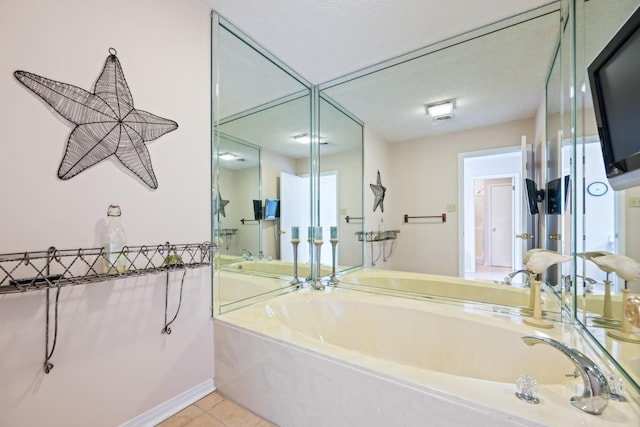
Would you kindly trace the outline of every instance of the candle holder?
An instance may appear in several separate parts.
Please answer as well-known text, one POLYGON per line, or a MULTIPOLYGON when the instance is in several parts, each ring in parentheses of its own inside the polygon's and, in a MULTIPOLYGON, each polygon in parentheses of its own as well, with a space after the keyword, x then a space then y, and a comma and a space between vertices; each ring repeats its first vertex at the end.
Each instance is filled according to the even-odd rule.
MULTIPOLYGON (((623 341, 631 343, 640 344, 640 335, 633 333, 632 325, 625 315, 623 307, 622 313, 621 330, 608 331, 607 334, 608 336, 617 340, 623 341)), ((625 285, 625 289, 622 289, 623 305, 629 296, 630 292, 625 285)))
POLYGON ((303 282, 301 282, 298 277, 298 246, 300 241, 296 238, 291 238, 291 242, 293 246, 293 261, 294 273, 294 277, 290 284, 294 285, 298 285, 303 282))
POLYGON ((316 248, 316 255, 317 259, 316 266, 316 275, 313 284, 314 289, 318 290, 322 290, 325 288, 324 284, 320 281, 321 273, 321 266, 320 262, 321 258, 321 247, 324 241, 320 238, 314 238, 313 242, 316 248))
POLYGON ((309 253, 308 256, 309 268, 310 266, 309 271, 307 279, 306 277, 307 282, 311 283, 312 281, 313 272, 311 266, 314 254, 313 247, 314 233, 315 233, 313 225, 308 227, 307 236, 308 249, 309 253))
POLYGON ((553 324, 549 322, 542 319, 541 298, 540 293, 540 289, 542 282, 538 280, 532 280, 531 286, 533 291, 534 298, 533 305, 533 317, 528 318, 524 318, 523 321, 527 325, 545 329, 553 328, 553 324))
POLYGON ((336 272, 336 247, 338 243, 338 239, 336 238, 332 238, 331 237, 330 242, 332 246, 332 273, 330 277, 330 279, 327 283, 327 285, 332 286, 336 286, 337 284, 336 275, 335 270, 336 272))
POLYGON ((611 297, 611 281, 607 278, 604 282, 605 288, 603 304, 603 312, 602 316, 593 318, 593 323, 601 326, 610 327, 615 327, 621 325, 621 321, 613 318, 612 302, 611 297))

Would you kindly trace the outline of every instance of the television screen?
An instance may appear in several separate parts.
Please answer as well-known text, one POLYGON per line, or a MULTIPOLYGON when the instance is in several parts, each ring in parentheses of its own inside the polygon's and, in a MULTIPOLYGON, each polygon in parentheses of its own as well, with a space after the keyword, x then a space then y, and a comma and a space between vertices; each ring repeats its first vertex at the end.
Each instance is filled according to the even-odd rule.
POLYGON ((261 220, 262 218, 262 205, 261 200, 255 200, 254 198, 253 202, 254 218, 256 220, 261 220))
POLYGON ((537 189, 534 181, 530 179, 525 179, 525 183, 528 201, 529 211, 532 214, 539 214, 539 211, 537 203, 543 200, 539 197, 539 193, 537 189))
POLYGON ((596 119, 607 176, 613 189, 618 190, 640 185, 640 112, 640 8, 638 8, 591 63, 588 69, 596 119))
POLYGON ((265 202, 265 219, 275 219, 280 217, 279 206, 279 200, 277 199, 266 199, 265 202))
POLYGON ((562 199, 562 191, 564 191, 564 204, 566 210, 569 188, 569 176, 564 176, 564 190, 561 188, 563 180, 560 178, 555 179, 548 182, 546 188, 546 214, 561 214, 563 202, 562 199))

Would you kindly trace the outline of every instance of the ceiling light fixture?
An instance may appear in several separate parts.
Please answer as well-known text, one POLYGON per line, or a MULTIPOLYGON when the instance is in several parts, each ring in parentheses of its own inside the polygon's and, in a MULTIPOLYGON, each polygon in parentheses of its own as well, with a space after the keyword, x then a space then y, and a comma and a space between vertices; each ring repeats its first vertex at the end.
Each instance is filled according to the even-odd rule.
POLYGON ((238 156, 232 153, 226 152, 219 155, 219 158, 226 161, 235 160, 239 157, 238 156))
POLYGON ((435 118, 436 117, 446 115, 450 115, 453 109, 453 100, 446 100, 448 101, 443 101, 431 104, 424 105, 427 113, 427 114, 435 118))
POLYGON ((301 134, 293 137, 294 140, 299 143, 304 144, 309 144, 311 140, 310 136, 309 135, 305 133, 306 134, 301 134))

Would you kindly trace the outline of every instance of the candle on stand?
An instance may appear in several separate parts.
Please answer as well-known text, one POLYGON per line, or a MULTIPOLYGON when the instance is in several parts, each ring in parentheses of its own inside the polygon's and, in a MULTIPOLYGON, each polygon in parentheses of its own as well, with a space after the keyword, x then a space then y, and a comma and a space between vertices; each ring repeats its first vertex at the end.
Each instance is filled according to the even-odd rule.
POLYGON ((331 226, 330 229, 330 238, 333 239, 337 239, 338 237, 338 231, 337 226, 331 226))
POLYGON ((299 239, 299 227, 297 226, 292 226, 291 231, 291 238, 294 239, 299 239))

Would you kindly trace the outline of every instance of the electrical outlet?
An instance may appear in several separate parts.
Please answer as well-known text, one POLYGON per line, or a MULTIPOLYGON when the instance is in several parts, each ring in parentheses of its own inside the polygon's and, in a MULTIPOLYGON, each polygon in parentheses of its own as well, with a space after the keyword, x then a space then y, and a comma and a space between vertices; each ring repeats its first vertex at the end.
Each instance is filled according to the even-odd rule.
POLYGON ((447 204, 446 208, 447 210, 447 212, 456 212, 456 204, 447 204))
POLYGON ((629 200, 628 205, 629 203, 629 207, 639 207, 640 209, 640 197, 630 197, 629 200))

